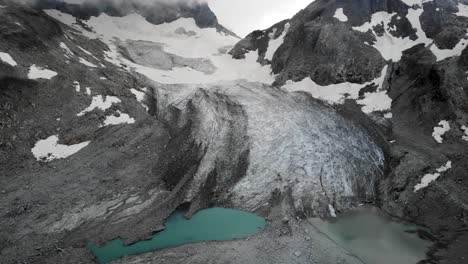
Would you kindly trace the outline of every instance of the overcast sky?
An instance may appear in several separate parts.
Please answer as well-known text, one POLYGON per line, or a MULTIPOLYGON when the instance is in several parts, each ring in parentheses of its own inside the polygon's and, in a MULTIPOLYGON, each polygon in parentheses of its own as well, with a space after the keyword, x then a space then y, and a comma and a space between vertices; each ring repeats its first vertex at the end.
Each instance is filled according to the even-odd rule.
POLYGON ((211 8, 217 16, 221 24, 230 29, 240 36, 243 37, 254 30, 259 29, 265 29, 278 22, 285 19, 290 18, 300 10, 304 8, 314 0, 206 0, 211 8))

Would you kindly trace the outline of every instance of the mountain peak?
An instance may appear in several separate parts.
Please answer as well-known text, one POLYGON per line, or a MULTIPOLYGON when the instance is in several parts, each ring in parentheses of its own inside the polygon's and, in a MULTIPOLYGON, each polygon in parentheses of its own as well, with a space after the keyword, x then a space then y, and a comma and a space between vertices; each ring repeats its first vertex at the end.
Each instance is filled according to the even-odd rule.
POLYGON ((157 0, 153 1, 131 0, 127 1, 101 0, 66 1, 60 0, 45 0, 41 1, 33 1, 33 6, 37 9, 56 9, 62 12, 83 20, 89 20, 92 16, 96 17, 103 13, 112 16, 116 16, 120 17, 125 16, 131 13, 139 13, 151 23, 158 25, 164 23, 169 23, 181 18, 193 18, 196 24, 201 28, 215 28, 220 32, 237 37, 237 35, 220 24, 216 16, 212 11, 206 2, 200 1, 165 1, 157 0))

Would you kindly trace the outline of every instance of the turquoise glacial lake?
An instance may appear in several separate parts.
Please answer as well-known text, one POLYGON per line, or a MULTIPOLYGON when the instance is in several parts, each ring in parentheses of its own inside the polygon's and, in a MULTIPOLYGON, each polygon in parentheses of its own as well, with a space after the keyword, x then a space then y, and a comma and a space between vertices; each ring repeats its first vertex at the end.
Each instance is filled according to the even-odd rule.
POLYGON ((130 255, 134 255, 179 246, 186 244, 205 241, 223 241, 240 239, 249 237, 255 235, 265 228, 266 224, 265 219, 254 214, 248 212, 237 210, 221 208, 211 208, 197 212, 192 218, 188 219, 184 217, 184 212, 178 211, 167 219, 164 230, 154 234, 151 240, 142 241, 126 246, 124 244, 122 240, 118 239, 99 247, 91 242, 88 246, 91 250, 97 259, 99 263, 103 264, 130 255))

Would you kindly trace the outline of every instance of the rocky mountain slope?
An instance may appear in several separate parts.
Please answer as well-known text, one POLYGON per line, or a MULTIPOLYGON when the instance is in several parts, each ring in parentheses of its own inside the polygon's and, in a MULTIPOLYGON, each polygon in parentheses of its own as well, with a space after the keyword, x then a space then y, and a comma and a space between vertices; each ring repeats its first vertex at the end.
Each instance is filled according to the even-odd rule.
MULTIPOLYGON (((345 211, 365 202, 375 203, 394 215, 430 227, 439 242, 430 260, 460 263, 468 237, 465 232, 468 144, 467 89, 468 51, 465 47, 468 3, 461 1, 373 0, 351 1, 315 1, 292 18, 251 34, 242 40, 221 26, 206 4, 181 2, 159 2, 143 6, 140 1, 106 1, 71 4, 43 1, 25 5, 14 1, 0 0, 0 203, 0 263, 89 263, 94 260, 85 245, 90 241, 101 243, 120 237, 129 243, 144 239, 163 227, 164 220, 180 205, 189 204, 188 216, 209 206, 223 206, 253 211, 270 220, 267 230, 247 245, 235 242, 214 246, 204 243, 144 256, 142 261, 151 262, 165 255, 173 263, 210 263, 213 259, 233 263, 238 256, 248 263, 285 263, 295 252, 314 249, 319 254, 294 256, 296 263, 360 263, 357 259, 316 233, 310 236, 303 232, 315 232, 300 217, 327 216, 345 211), (183 252, 208 252, 196 256, 183 252), (231 255, 221 254, 232 246, 231 255)), ((139 257, 130 258, 127 263, 140 261, 139 257)))
POLYGON ((275 84, 291 91, 306 91, 333 104, 343 104, 354 109, 357 102, 362 111, 368 112, 385 133, 390 148, 389 171, 380 186, 380 203, 388 212, 429 227, 437 234, 442 235, 441 244, 447 245, 447 251, 440 250, 433 255, 444 259, 445 263, 462 263, 463 253, 456 250, 460 247, 468 245, 466 231, 468 155, 467 132, 468 110, 466 57, 468 53, 467 43, 468 1, 430 1, 396 0, 338 1, 315 1, 292 18, 275 25, 268 29, 251 33, 230 51, 234 58, 243 58, 245 54, 256 53, 261 64, 270 64, 276 76, 275 84), (382 82, 374 82, 380 73, 386 79, 382 82), (370 102, 380 102, 374 106, 362 105, 370 102), (381 122, 382 115, 388 118, 389 122, 381 122))

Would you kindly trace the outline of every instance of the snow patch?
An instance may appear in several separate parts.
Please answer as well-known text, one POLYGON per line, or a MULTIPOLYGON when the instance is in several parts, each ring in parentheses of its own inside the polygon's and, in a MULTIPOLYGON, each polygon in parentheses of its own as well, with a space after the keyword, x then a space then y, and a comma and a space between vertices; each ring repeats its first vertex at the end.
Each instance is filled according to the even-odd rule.
POLYGON ((402 52, 418 44, 423 43, 427 45, 433 42, 428 38, 422 28, 419 17, 423 13, 423 9, 408 9, 407 19, 411 22, 413 28, 416 29, 417 40, 412 41, 409 37, 401 38, 395 37, 388 31, 393 30, 389 25, 393 16, 397 16, 397 13, 378 12, 373 14, 371 18, 371 22, 367 22, 358 27, 353 27, 354 30, 365 32, 372 31, 376 37, 376 41, 372 46, 376 48, 386 60, 392 60, 395 62, 401 60, 402 52), (373 29, 373 27, 382 24, 384 25, 384 33, 382 36, 378 36, 373 29))
POLYGON ((335 209, 330 203, 328 206, 329 212, 331 217, 335 218, 337 217, 335 209))
POLYGON ((86 87, 86 93, 87 95, 91 95, 92 93, 90 87, 86 87))
MULTIPOLYGON (((149 23, 145 18, 138 14, 132 14, 122 17, 112 17, 102 13, 99 17, 92 17, 87 21, 82 22, 92 28, 93 32, 81 30, 82 34, 90 38, 99 38, 108 45, 110 50, 105 53, 105 60, 118 66, 123 70, 132 70, 142 74, 159 83, 167 84, 184 83, 188 84, 209 83, 230 80, 246 79, 252 81, 267 83, 271 84, 274 80, 270 66, 257 63, 258 56, 256 51, 248 52, 245 59, 235 60, 228 54, 219 54, 219 49, 228 46, 233 46, 239 41, 235 37, 218 32, 213 28, 199 28, 193 18, 180 18, 173 22, 156 25, 149 23), (146 41, 163 44, 163 51, 187 58, 204 58, 210 60, 217 70, 212 74, 206 74, 188 67, 178 67, 168 71, 142 66, 126 59, 120 54, 117 48, 118 42, 127 40, 146 41), (195 31, 197 36, 188 36, 175 33, 178 28, 183 28, 187 31, 195 31)), ((56 10, 45 10, 47 14, 77 29, 76 20, 56 10)))
POLYGON ((66 57, 72 57, 74 54, 73 53, 63 41, 62 43, 61 41, 60 46, 62 49, 63 50, 65 51, 66 55, 66 57))
POLYGON ((114 96, 107 96, 103 97, 102 95, 97 95, 95 96, 94 96, 90 105, 90 106, 81 112, 76 115, 79 116, 83 116, 85 113, 93 111, 95 109, 99 109, 103 111, 107 110, 108 109, 115 103, 120 103, 121 101, 120 99, 114 96))
POLYGON ((117 112, 119 116, 111 115, 112 116, 107 116, 105 120, 104 119, 104 123, 101 127, 112 125, 125 124, 131 124, 135 123, 135 119, 130 117, 129 115, 125 113, 120 113, 122 112, 118 111, 117 112))
POLYGON ((61 159, 66 158, 76 153, 88 145, 90 141, 77 144, 73 145, 66 145, 58 144, 58 139, 59 141, 58 135, 54 135, 44 140, 41 140, 37 142, 32 150, 31 150, 34 156, 38 161, 42 161, 49 162, 56 159, 61 159))
POLYGON ((80 57, 79 60, 79 62, 86 66, 94 68, 97 68, 97 66, 80 57))
POLYGON ((434 130, 432 134, 433 138, 440 144, 443 143, 443 139, 442 136, 451 129, 448 121, 444 120, 443 120, 438 123, 438 126, 434 127, 434 130))
POLYGON ((365 113, 370 113, 376 111, 385 111, 391 109, 392 99, 388 96, 387 91, 383 90, 382 91, 379 87, 379 90, 375 92, 371 93, 365 93, 363 99, 357 100, 357 103, 363 105, 362 110, 365 113))
POLYGON ((6 63, 14 67, 15 66, 17 66, 17 63, 16 62, 8 53, 0 52, 0 60, 1 60, 6 63))
POLYGON ((427 174, 422 177, 421 182, 414 187, 414 192, 416 192, 424 188, 428 187, 430 183, 436 180, 440 177, 442 173, 448 171, 451 167, 452 169, 452 165, 451 161, 448 161, 446 164, 437 169, 436 168, 436 172, 432 174, 427 174))
POLYGON ((460 128, 464 131, 464 135, 462 136, 462 140, 468 141, 468 128, 467 126, 463 126, 460 128))
POLYGON ((74 87, 76 92, 78 92, 76 93, 80 92, 81 88, 80 83, 78 81, 74 81, 73 84, 74 87))
POLYGON ((384 114, 384 118, 390 119, 394 117, 393 116, 391 112, 389 113, 384 114))
POLYGON ((149 107, 145 104, 143 103, 146 96, 146 94, 145 93, 140 91, 133 88, 130 91, 134 94, 138 102, 140 102, 142 106, 147 110, 145 111, 149 111, 149 107))
POLYGON ((41 67, 37 67, 34 63, 30 68, 29 70, 28 77, 30 79, 50 79, 58 75, 57 74, 57 73, 53 71, 41 67))
POLYGON ((80 46, 78 46, 78 48, 88 55, 95 59, 97 61, 101 61, 96 57, 90 52, 80 46))
POLYGON ((333 104, 340 104, 344 103, 345 99, 355 99, 359 104, 363 105, 362 110, 363 112, 368 113, 375 111, 383 111, 391 109, 391 100, 386 91, 382 89, 388 66, 386 66, 382 69, 381 76, 372 81, 363 84, 351 83, 348 82, 323 86, 317 84, 309 77, 306 78, 298 82, 287 81, 283 88, 290 92, 299 91, 303 91, 308 92, 315 98, 321 99, 333 104), (359 96, 359 91, 366 86, 373 84, 378 86, 378 87, 376 92, 370 93, 365 93, 365 98, 358 100, 359 96))
POLYGON ((462 52, 468 43, 468 39, 461 39, 454 48, 450 49, 439 49, 434 42, 430 49, 436 56, 438 62, 447 58, 461 55, 462 52))
POLYGON ((337 18, 338 20, 342 22, 346 22, 348 21, 348 17, 344 14, 343 9, 344 8, 338 8, 338 10, 337 8, 333 17, 337 18))
POLYGON ((265 54, 265 59, 267 59, 271 61, 273 58, 273 56, 277 49, 283 44, 284 40, 285 37, 289 29, 290 25, 289 23, 286 23, 284 26, 283 32, 282 33, 278 38, 274 39, 273 38, 276 32, 276 28, 272 34, 270 34, 270 39, 267 50, 265 54))
POLYGON ((457 3, 459 4, 457 6, 459 11, 456 13, 455 14, 455 15, 460 16, 468 17, 468 6, 461 3, 457 3))

